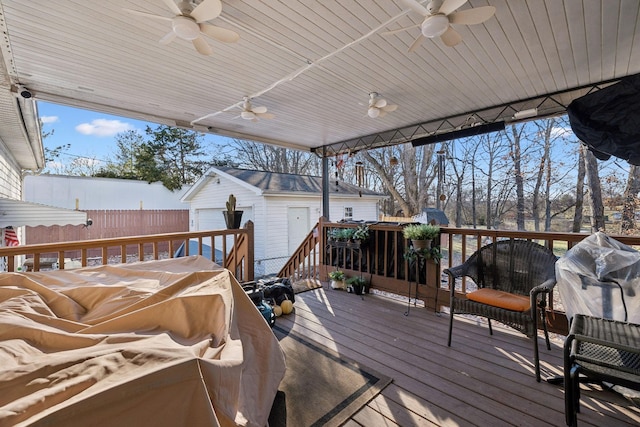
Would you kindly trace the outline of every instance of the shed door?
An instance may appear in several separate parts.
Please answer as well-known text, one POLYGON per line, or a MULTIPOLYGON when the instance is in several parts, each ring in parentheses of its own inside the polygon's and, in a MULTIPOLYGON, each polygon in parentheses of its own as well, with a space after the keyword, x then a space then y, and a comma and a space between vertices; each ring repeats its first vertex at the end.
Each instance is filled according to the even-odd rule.
POLYGON ((310 231, 309 218, 309 207, 292 207, 288 209, 288 244, 289 254, 292 254, 298 247, 309 232, 310 231))

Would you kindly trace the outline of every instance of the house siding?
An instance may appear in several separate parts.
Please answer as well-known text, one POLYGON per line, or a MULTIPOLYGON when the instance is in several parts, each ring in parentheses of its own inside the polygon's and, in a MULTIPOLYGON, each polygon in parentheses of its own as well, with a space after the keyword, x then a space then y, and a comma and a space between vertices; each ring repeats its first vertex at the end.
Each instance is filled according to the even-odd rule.
POLYGON ((22 184, 21 171, 17 164, 11 160, 11 158, 4 145, 0 141, 0 197, 19 200, 22 198, 22 184))

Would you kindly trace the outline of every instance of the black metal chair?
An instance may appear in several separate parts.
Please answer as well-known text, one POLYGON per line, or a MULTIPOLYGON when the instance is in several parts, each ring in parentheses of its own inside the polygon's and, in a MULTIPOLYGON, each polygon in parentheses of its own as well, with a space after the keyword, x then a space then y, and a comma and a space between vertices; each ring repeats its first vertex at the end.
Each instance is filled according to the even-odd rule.
POLYGON ((576 426, 579 409, 580 391, 580 374, 584 376, 583 380, 594 381, 603 381, 640 391, 640 325, 627 322, 606 319, 579 314, 575 314, 572 319, 570 331, 564 346, 564 368, 565 408, 566 424, 570 426, 576 426))
POLYGON ((449 275, 450 297, 450 319, 448 341, 448 347, 451 343, 454 314, 469 314, 482 316, 488 319, 489 331, 492 335, 491 319, 498 321, 521 332, 533 340, 534 346, 534 360, 536 380, 540 382, 540 373, 538 343, 538 326, 540 321, 544 331, 547 349, 551 349, 546 321, 546 309, 548 296, 556 284, 555 265, 557 258, 552 251, 534 242, 523 240, 512 239, 492 243, 481 248, 459 266, 444 270, 449 275), (476 284, 479 290, 470 292, 462 296, 456 293, 455 286, 456 278, 470 277, 476 284))

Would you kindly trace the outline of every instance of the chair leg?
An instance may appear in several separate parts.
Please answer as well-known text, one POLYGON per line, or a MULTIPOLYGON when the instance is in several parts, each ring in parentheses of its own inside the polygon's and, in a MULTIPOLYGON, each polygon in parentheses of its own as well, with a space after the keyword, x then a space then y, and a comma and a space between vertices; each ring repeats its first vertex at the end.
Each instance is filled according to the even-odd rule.
POLYGON ((450 347, 451 346, 452 334, 453 321, 454 313, 454 303, 453 299, 451 299, 450 310, 449 326, 448 335, 448 347, 450 347))
POLYGON ((563 354, 563 358, 564 364, 563 368, 565 395, 565 421, 568 426, 574 426, 577 421, 575 404, 576 400, 576 385, 574 382, 577 376, 574 376, 572 359, 570 355, 572 342, 574 339, 573 335, 569 335, 564 343, 563 354))
POLYGON ((539 355, 539 349, 537 332, 535 330, 534 333, 532 337, 534 346, 534 361, 536 380, 537 382, 541 382, 540 364, 539 355))
POLYGON ((490 335, 493 335, 492 325, 491 323, 491 319, 489 318, 487 318, 488 322, 488 324, 490 335))
POLYGON ((543 327, 545 338, 547 349, 547 350, 551 350, 551 348, 548 330, 547 324, 546 322, 545 307, 542 307, 541 316, 541 320, 543 327))
POLYGON ((577 427, 577 415, 580 411, 580 379, 579 366, 575 365, 570 369, 569 375, 571 379, 570 381, 571 385, 571 407, 571 411, 567 414, 570 418, 571 423, 569 425, 573 427, 577 427))

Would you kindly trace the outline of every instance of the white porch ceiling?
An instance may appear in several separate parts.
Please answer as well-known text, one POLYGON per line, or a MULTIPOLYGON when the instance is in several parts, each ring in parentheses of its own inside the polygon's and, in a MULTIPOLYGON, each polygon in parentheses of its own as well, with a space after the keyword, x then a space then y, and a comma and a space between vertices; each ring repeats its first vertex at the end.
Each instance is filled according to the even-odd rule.
POLYGON ((537 107, 541 115, 562 113, 572 98, 585 94, 591 87, 640 72, 640 1, 631 0, 470 0, 458 10, 489 5, 496 6, 496 15, 481 25, 454 26, 464 39, 456 47, 447 47, 438 39, 427 40, 413 53, 406 52, 420 28, 385 36, 382 32, 420 23, 422 18, 398 0, 223 0, 223 13, 210 23, 236 31, 241 39, 232 45, 208 39, 214 55, 200 56, 188 42, 179 39, 166 46, 157 43, 169 30, 169 22, 144 18, 125 12, 125 8, 172 17, 163 0, 121 0, 99 1, 77 0, 0 0, 4 38, 0 48, 8 75, 4 85, 21 83, 39 99, 219 134, 307 150, 333 145, 328 151, 367 146, 378 134, 397 142, 459 127, 475 112, 477 121, 510 120, 516 111, 537 107), (246 96, 255 97, 253 105, 265 105, 276 118, 254 122, 238 119, 239 109, 226 113, 246 96), (374 90, 400 108, 376 120, 366 116, 368 94, 374 90), (403 128, 401 135, 387 132, 403 128))

